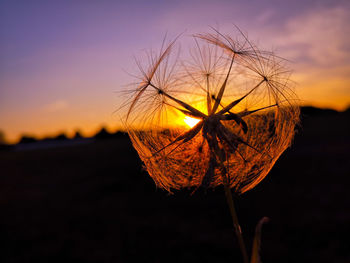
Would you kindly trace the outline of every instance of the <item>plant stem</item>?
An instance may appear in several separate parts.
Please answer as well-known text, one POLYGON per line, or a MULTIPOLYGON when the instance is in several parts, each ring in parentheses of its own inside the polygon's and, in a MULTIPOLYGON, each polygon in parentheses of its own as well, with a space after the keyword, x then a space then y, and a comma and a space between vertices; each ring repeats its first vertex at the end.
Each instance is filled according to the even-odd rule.
POLYGON ((230 211, 234 227, 240 248, 243 258, 244 263, 249 263, 248 255, 246 249, 242 234, 241 227, 240 227, 236 211, 235 209, 232 195, 231 190, 228 184, 224 184, 225 194, 230 211))

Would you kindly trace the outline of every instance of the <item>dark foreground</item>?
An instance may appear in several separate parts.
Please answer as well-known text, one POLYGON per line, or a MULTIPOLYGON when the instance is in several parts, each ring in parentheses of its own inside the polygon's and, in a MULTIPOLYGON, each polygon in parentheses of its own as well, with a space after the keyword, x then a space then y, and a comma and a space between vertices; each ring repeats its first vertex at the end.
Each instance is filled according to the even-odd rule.
MULTIPOLYGON (((127 137, 100 139, 90 144, 23 151, 0 151, 0 244, 0 262, 204 262, 242 262, 222 188, 205 192, 201 190, 191 195, 191 191, 181 191, 171 195, 155 187, 146 172, 142 171, 142 166, 127 137)), ((236 204, 241 224, 249 250, 256 222, 265 215, 272 220, 263 227, 261 254, 262 261, 267 263, 280 262, 327 262, 341 263, 350 262, 349 244, 350 222, 350 200, 348 191, 350 178, 350 126, 349 111, 341 114, 304 111, 303 121, 292 147, 284 153, 267 178, 253 190, 236 198, 236 204)))

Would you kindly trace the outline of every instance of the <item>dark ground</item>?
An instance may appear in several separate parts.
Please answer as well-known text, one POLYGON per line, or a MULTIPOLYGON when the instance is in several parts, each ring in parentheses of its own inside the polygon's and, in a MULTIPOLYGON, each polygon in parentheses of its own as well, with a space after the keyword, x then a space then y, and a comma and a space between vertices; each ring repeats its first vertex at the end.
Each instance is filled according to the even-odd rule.
MULTIPOLYGON (((207 191, 198 191, 192 196, 189 191, 180 191, 171 196, 154 186, 153 182, 142 168, 140 160, 126 137, 120 136, 116 138, 98 139, 93 143, 43 149, 0 151, 0 244, 0 262, 195 262, 242 262, 222 188, 207 191)), ((297 262, 330 262, 341 263, 350 262, 350 201, 348 192, 350 177, 350 112, 338 113, 304 108, 301 126, 291 148, 285 152, 265 180, 254 189, 235 199, 242 227, 249 250, 256 222, 265 215, 272 220, 263 227, 261 254, 264 263, 297 262)))

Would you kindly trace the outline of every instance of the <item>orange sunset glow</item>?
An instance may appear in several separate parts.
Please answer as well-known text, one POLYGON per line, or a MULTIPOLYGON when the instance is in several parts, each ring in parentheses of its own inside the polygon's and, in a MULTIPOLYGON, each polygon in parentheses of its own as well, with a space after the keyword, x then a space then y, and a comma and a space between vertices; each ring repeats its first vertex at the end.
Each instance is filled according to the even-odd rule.
MULTIPOLYGON (((4 134, 6 142, 17 143, 23 134, 41 138, 62 133, 72 136, 79 130, 84 136, 91 136, 102 127, 114 132, 122 127, 119 108, 122 102, 121 90, 135 80, 130 76, 139 71, 133 58, 145 52, 146 47, 157 51, 166 33, 169 40, 182 33, 191 41, 189 36, 195 32, 208 32, 208 25, 216 26, 224 32, 230 32, 234 24, 249 34, 249 39, 266 50, 273 50, 280 56, 286 59, 293 72, 290 78, 294 81, 300 104, 333 109, 340 111, 346 110, 350 104, 350 34, 349 30, 350 14, 350 3, 341 1, 319 1, 316 6, 306 1, 297 1, 271 4, 267 1, 258 1, 253 4, 242 1, 200 1, 180 1, 175 3, 154 1, 133 1, 129 4, 123 4, 118 1, 74 2, 69 1, 55 2, 38 1, 31 3, 24 1, 2 1, 0 6, 0 131, 4 134), (144 14, 152 13, 144 20, 144 14)), ((194 120, 186 119, 181 121, 192 128, 194 120)), ((186 48, 186 40, 182 45, 186 48)))

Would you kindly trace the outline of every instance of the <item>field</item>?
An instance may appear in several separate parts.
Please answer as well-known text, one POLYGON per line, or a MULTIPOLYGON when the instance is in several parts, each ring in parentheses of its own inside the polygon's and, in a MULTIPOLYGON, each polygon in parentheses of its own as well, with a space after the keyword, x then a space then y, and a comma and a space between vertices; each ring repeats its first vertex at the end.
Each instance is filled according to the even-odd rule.
MULTIPOLYGON (((97 138, 89 143, 38 149, 16 149, 0 151, 0 205, 1 209, 0 226, 0 262, 195 262, 241 262, 241 257, 222 188, 205 190, 201 189, 192 194, 190 190, 179 191, 171 195, 157 188, 144 170, 140 161, 127 136, 122 135, 109 138, 97 138)), ((328 262, 341 263, 350 262, 349 244, 350 222, 350 200, 348 191, 350 179, 350 110, 340 113, 303 107, 302 121, 292 146, 281 157, 266 179, 254 189, 241 196, 236 196, 236 204, 245 239, 250 248, 255 226, 260 218, 267 216, 272 220, 263 227, 261 253, 262 261, 267 263, 282 262, 328 262)))

